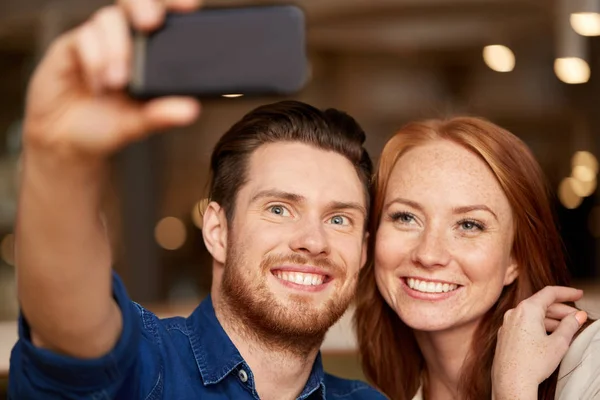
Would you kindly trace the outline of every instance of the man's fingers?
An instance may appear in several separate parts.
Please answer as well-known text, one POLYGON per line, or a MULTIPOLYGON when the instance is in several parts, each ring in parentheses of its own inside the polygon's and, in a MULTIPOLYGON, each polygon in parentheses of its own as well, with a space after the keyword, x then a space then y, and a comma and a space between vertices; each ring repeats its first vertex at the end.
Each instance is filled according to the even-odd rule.
POLYGON ((97 27, 93 24, 88 22, 81 26, 75 34, 75 44, 74 49, 79 59, 79 63, 83 77, 91 91, 98 92, 102 87, 103 81, 102 76, 106 66, 106 60, 102 37, 98 31, 97 27))
POLYGON ((177 12, 188 12, 193 11, 201 7, 202 3, 202 0, 164 0, 168 11, 177 12))
POLYGON ((165 5, 162 1, 150 0, 118 0, 118 4, 122 7, 135 29, 143 31, 147 31, 155 29, 161 25, 164 19, 165 13, 165 5))
POLYGON ((95 16, 94 21, 101 36, 104 43, 105 53, 105 62, 106 66, 103 78, 107 86, 114 89, 120 89, 127 83, 129 74, 129 67, 131 55, 131 40, 127 21, 124 13, 122 9, 116 6, 112 6, 102 10, 95 16))
POLYGON ((148 125, 143 129, 152 131, 188 125, 194 122, 200 114, 200 105, 198 101, 192 98, 182 97, 166 97, 153 100, 143 105, 142 112, 144 122, 148 125))
POLYGON ((82 146, 88 148, 103 146, 107 143, 111 146, 110 151, 114 151, 126 145, 144 138, 152 134, 171 128, 187 125, 193 122, 199 114, 199 102, 191 98, 166 97, 152 100, 143 103, 133 102, 125 95, 117 97, 113 95, 112 103, 107 103, 103 111, 100 104, 94 115, 83 116, 84 121, 90 125, 87 131, 92 133, 81 139, 82 146), (98 109, 104 117, 111 116, 103 121, 98 121, 98 109))
POLYGON ((579 300, 583 295, 583 291, 574 288, 559 286, 547 286, 535 294, 525 301, 530 302, 546 310, 554 303, 560 303, 579 300))

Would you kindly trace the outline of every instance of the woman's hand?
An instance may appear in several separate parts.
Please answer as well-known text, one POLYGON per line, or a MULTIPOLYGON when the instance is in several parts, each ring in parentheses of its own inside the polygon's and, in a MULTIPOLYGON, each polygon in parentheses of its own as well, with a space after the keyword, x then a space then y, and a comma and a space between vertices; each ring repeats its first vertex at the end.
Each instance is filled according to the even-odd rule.
POLYGON ((587 313, 561 303, 579 300, 583 294, 581 290, 565 287, 549 286, 523 301, 515 308, 506 312, 503 324, 499 331, 492 372, 493 391, 495 400, 514 399, 537 399, 538 385, 550 376, 560 363, 567 351, 574 336, 587 318, 587 313))

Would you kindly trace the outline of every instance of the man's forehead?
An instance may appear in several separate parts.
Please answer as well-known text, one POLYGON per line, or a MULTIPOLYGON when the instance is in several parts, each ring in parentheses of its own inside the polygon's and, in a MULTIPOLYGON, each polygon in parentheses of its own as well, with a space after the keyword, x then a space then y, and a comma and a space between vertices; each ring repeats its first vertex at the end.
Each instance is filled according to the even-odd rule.
POLYGON ((300 143, 275 143, 267 145, 263 145, 252 154, 248 167, 247 180, 245 188, 250 200, 259 193, 267 191, 292 194, 300 196, 308 200, 313 199, 319 199, 326 202, 336 201, 340 202, 359 201, 364 204, 364 188, 359 178, 355 168, 347 158, 335 152, 322 150, 300 143))

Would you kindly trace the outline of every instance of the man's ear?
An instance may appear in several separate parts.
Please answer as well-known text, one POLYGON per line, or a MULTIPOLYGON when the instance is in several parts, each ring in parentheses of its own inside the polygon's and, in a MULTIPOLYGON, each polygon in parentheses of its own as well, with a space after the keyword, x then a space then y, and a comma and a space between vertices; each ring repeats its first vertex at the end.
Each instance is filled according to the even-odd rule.
POLYGON ((511 256, 510 261, 510 263, 505 273, 504 285, 506 286, 509 285, 515 281, 519 274, 519 267, 516 261, 513 256, 511 256))
POLYGON ((227 251, 227 221, 224 209, 217 202, 210 202, 205 211, 203 217, 203 224, 202 233, 204 242, 207 249, 210 253, 215 261, 224 264, 225 262, 227 251))
POLYGON ((362 253, 361 258, 360 269, 362 269, 365 265, 367 260, 368 252, 369 234, 370 233, 366 232, 363 239, 362 248, 362 253))

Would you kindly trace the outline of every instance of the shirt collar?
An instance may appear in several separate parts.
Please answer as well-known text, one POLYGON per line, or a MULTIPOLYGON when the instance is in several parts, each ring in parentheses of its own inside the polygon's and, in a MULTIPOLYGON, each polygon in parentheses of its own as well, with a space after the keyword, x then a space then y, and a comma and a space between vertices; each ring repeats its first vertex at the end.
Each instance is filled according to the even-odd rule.
MULTIPOLYGON (((194 311, 187 320, 187 325, 191 347, 200 373, 202 377, 204 385, 216 384, 245 362, 241 355, 217 319, 211 297, 209 294, 194 311)), ((325 396, 324 373, 320 351, 315 361, 304 389, 297 399, 302 400, 307 399, 320 390, 323 400, 325 396)))
POLYGON ((205 385, 217 383, 223 379, 239 365, 244 362, 243 358, 226 333, 217 318, 213 306, 210 294, 206 299, 204 299, 187 320, 187 326, 189 334, 189 339, 196 362, 205 385))
POLYGON ((324 373, 320 351, 317 355, 310 374, 304 389, 298 398, 298 400, 302 400, 307 399, 312 395, 320 391, 321 395, 319 398, 325 399, 325 394, 324 373))

